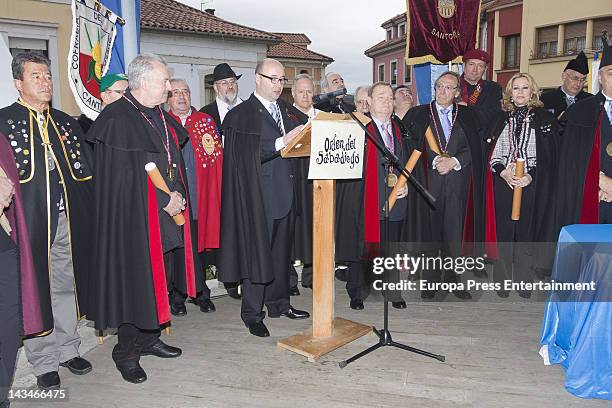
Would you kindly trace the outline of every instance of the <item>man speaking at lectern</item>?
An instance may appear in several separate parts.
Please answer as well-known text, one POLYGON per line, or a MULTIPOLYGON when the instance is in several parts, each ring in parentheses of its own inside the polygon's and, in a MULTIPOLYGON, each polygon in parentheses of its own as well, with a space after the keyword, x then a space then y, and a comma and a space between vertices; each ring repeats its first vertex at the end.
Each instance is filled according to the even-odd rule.
POLYGON ((286 79, 283 64, 273 59, 265 59, 256 66, 256 88, 251 97, 230 111, 223 122, 223 133, 225 138, 223 172, 221 223, 220 280, 224 282, 242 282, 242 300, 241 317, 251 334, 260 337, 268 337, 269 333, 263 321, 265 314, 262 309, 265 302, 270 317, 286 317, 292 319, 308 318, 310 313, 294 309, 289 303, 289 279, 290 259, 295 220, 295 170, 291 159, 283 159, 279 152, 303 129, 289 120, 288 115, 298 115, 297 109, 279 100, 286 79))

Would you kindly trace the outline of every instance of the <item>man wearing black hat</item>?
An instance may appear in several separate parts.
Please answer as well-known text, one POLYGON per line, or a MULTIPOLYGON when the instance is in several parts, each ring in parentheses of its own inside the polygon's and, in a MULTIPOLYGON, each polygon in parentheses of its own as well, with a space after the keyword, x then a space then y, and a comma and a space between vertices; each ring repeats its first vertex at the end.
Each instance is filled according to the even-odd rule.
POLYGON ((542 94, 540 99, 544 104, 545 108, 551 111, 559 119, 561 115, 570 105, 593 95, 583 90, 589 71, 587 58, 582 50, 575 59, 569 61, 564 70, 561 76, 562 80, 562 85, 556 89, 547 91, 542 94))
POLYGON ((561 141, 559 160, 559 174, 557 190, 557 213, 558 228, 568 224, 583 223, 591 224, 604 223, 612 223, 612 47, 605 44, 598 74, 602 90, 593 97, 577 102, 569 107, 564 115, 567 120, 565 131, 561 141))
POLYGON ((226 62, 215 66, 213 73, 213 79, 207 83, 213 86, 216 97, 215 101, 201 108, 200 111, 209 115, 213 118, 219 131, 222 131, 221 127, 226 114, 234 107, 243 101, 238 96, 239 88, 238 81, 242 75, 237 75, 231 67, 226 62))
MULTIPOLYGON (((233 108, 242 102, 242 99, 238 97, 239 88, 238 81, 242 75, 237 75, 231 67, 226 63, 222 63, 215 67, 213 73, 213 79, 207 83, 213 86, 216 97, 215 101, 201 108, 200 112, 210 115, 213 119, 219 133, 223 138, 222 129, 222 124, 227 113, 233 108)), ((237 283, 233 283, 225 282, 224 284, 229 296, 235 299, 240 299, 240 295, 237 283)), ((206 252, 205 265, 214 264, 216 256, 216 250, 206 252)))

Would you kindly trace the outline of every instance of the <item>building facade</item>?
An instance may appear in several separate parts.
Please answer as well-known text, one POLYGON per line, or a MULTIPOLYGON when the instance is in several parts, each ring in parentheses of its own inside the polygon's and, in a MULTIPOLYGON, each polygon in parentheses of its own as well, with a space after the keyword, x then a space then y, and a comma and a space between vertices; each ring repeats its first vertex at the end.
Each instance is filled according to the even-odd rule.
POLYGON ((223 62, 228 63, 238 75, 242 75, 240 81, 239 96, 245 100, 255 88, 254 72, 257 62, 265 58, 269 47, 280 42, 278 37, 270 33, 230 22, 215 15, 213 10, 202 11, 172 0, 141 0, 141 31, 140 46, 141 52, 149 52, 161 55, 168 61, 171 75, 185 79, 190 87, 192 103, 198 109, 214 100, 214 90, 207 82, 212 79, 214 67, 223 62))
POLYGON ((601 37, 603 29, 612 34, 612 6, 608 0, 594 0, 577 2, 570 0, 523 0, 522 33, 522 43, 520 63, 521 70, 532 74, 540 86, 544 89, 558 87, 561 81, 560 74, 569 60, 574 58, 579 51, 584 51, 591 63, 595 52, 602 48, 601 37))
POLYGON ((401 85, 413 86, 413 67, 405 64, 406 35, 407 25, 406 14, 402 13, 382 23, 382 27, 385 35, 384 39, 364 52, 366 56, 372 58, 373 68, 372 82, 382 81, 390 83, 394 87, 401 85))
POLYGON ((480 37, 479 41, 480 47, 486 50, 491 56, 492 60, 486 76, 499 83, 503 87, 514 74, 520 71, 521 41, 523 6, 523 0, 490 0, 482 2, 481 15, 480 37))
POLYGON ((47 56, 51 61, 51 70, 54 90, 52 102, 52 106, 74 116, 80 114, 68 82, 68 53, 70 49, 70 40, 72 25, 71 0, 0 0, 0 51, 2 68, 0 103, 3 107, 15 101, 17 94, 12 84, 12 77, 10 73, 11 56, 23 51, 37 51, 47 56))
POLYGON ((295 77, 300 74, 308 74, 313 78, 314 84, 314 95, 322 93, 321 82, 325 74, 325 68, 334 61, 332 58, 308 49, 308 47, 311 43, 310 39, 303 33, 272 33, 281 39, 280 43, 270 46, 266 56, 279 60, 285 66, 285 74, 288 80, 285 84, 281 98, 289 103, 293 103, 293 99, 291 93, 291 89, 295 77))

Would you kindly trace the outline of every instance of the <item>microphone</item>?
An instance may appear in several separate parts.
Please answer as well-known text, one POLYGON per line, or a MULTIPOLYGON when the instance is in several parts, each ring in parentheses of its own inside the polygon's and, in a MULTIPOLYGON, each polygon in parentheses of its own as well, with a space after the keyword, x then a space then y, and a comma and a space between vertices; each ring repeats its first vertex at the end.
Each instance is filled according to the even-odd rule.
POLYGON ((313 102, 314 104, 318 104, 335 98, 339 96, 347 94, 347 92, 346 88, 342 88, 333 92, 317 95, 313 97, 313 102))

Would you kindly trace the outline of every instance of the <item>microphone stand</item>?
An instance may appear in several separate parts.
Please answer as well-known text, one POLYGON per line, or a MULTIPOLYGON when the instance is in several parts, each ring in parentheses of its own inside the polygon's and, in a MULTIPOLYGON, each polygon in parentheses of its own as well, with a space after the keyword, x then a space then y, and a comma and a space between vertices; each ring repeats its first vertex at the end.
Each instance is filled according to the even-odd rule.
MULTIPOLYGON (((435 354, 400 343, 393 340, 389 328, 389 302, 387 294, 385 292, 384 297, 383 330, 378 330, 373 326, 373 330, 380 340, 375 344, 346 360, 339 362, 339 367, 343 368, 352 362, 382 347, 389 346, 426 356, 444 362, 445 356, 435 354)), ((387 149, 385 145, 380 143, 376 138, 359 119, 355 116, 353 112, 348 112, 352 119, 359 124, 364 131, 369 141, 373 143, 382 154, 384 159, 385 174, 388 174, 391 167, 398 169, 407 177, 424 196, 430 205, 435 208, 435 199, 411 173, 407 172, 395 154, 387 149)), ((389 242, 389 204, 387 199, 385 198, 385 206, 384 219, 385 227, 384 248, 388 248, 389 242)), ((390 192, 388 183, 385 182, 385 197, 388 197, 390 192)), ((341 100, 339 103, 339 109, 344 112, 341 100)))

